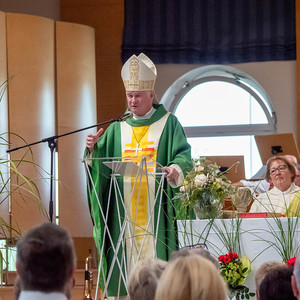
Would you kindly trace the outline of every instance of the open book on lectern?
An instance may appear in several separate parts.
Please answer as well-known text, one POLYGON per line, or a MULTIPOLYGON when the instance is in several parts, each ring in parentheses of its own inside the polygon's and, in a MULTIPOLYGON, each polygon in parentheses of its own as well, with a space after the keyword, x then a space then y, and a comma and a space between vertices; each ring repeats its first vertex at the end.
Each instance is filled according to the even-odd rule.
POLYGON ((114 173, 118 174, 122 176, 136 177, 138 173, 140 175, 145 175, 146 173, 143 169, 143 168, 138 166, 137 164, 132 161, 107 161, 102 163, 114 171, 114 173))

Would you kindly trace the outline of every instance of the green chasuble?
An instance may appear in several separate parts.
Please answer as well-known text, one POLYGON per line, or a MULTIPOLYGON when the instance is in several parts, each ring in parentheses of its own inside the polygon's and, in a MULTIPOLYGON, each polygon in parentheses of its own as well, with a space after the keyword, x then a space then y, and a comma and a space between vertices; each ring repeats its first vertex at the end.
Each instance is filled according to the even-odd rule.
MULTIPOLYGON (((113 248, 118 248, 117 243, 120 233, 118 210, 120 211, 121 221, 124 216, 124 210, 119 198, 113 193, 109 196, 109 191, 111 170, 102 163, 98 158, 117 158, 121 157, 125 160, 135 156, 151 156, 157 163, 151 172, 155 172, 155 167, 163 166, 178 165, 184 174, 192 169, 191 150, 182 127, 175 116, 167 112, 163 106, 154 104, 155 112, 149 119, 129 119, 122 123, 116 122, 111 124, 95 145, 92 155, 93 159, 90 168, 92 182, 97 194, 104 213, 108 212, 107 222, 113 243, 113 247, 107 233, 104 237, 105 223, 99 209, 97 197, 90 181, 88 187, 88 198, 91 215, 94 225, 94 232, 95 242, 99 252, 103 249, 101 261, 107 277, 111 277, 108 286, 108 296, 121 295, 126 295, 126 289, 120 277, 119 267, 115 261, 113 248), (109 272, 111 264, 115 264, 111 275, 109 272)), ((176 215, 173 198, 178 190, 171 187, 165 179, 160 215, 158 220, 159 201, 155 201, 153 229, 157 236, 156 249, 157 257, 167 261, 172 251, 178 249, 176 215), (159 226, 155 227, 158 221, 159 226)), ((142 220, 146 218, 141 210, 140 216, 133 218, 135 225, 141 232, 145 232, 142 220)), ((122 194, 126 195, 128 188, 125 178, 118 177, 117 181, 122 194)), ((128 271, 127 263, 122 262, 122 246, 117 253, 122 268, 128 271)), ((155 190, 158 186, 158 182, 154 180, 155 190)), ((103 276, 100 283, 103 290, 103 276)), ((133 202, 132 213, 135 207, 133 202)), ((128 253, 128 243, 126 247, 128 253)), ((141 194, 145 193, 142 189, 141 194)))

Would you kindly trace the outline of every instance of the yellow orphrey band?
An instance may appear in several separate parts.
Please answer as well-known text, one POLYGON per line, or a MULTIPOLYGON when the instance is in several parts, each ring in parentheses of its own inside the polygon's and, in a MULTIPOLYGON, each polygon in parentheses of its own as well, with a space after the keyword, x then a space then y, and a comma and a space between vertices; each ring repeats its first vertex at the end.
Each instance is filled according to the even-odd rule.
MULTIPOLYGON (((143 177, 138 188, 137 185, 134 190, 132 196, 131 209, 131 215, 135 223, 134 235, 136 244, 139 250, 143 243, 143 247, 141 252, 142 258, 147 251, 147 247, 149 247, 149 243, 148 239, 152 237, 147 235, 145 230, 148 223, 149 218, 148 203, 148 198, 147 181, 146 177, 143 177), (146 233, 147 239, 143 242, 143 241, 146 233)), ((141 127, 132 127, 132 136, 130 144, 126 144, 126 147, 129 147, 134 150, 126 154, 126 158, 132 156, 134 161, 139 162, 140 158, 136 157, 136 152, 139 157, 144 156, 152 156, 155 161, 157 150, 149 150, 149 148, 154 145, 154 141, 148 141, 149 133, 149 126, 143 126, 141 127), (139 148, 138 152, 134 151, 139 148)), ((134 188, 135 178, 131 178, 131 190, 134 188)), ((153 172, 155 167, 151 164, 147 171, 153 172)), ((123 157, 125 154, 123 152, 123 157)))

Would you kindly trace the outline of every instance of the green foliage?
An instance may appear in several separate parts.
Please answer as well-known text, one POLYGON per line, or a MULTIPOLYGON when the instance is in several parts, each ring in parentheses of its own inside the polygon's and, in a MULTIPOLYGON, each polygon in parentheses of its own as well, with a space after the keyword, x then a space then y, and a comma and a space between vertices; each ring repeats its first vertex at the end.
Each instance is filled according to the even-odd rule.
POLYGON ((231 300, 234 296, 236 300, 245 299, 250 299, 250 297, 255 297, 255 293, 249 291, 249 288, 245 286, 241 286, 234 288, 230 289, 230 293, 229 297, 231 300))
POLYGON ((10 79, 7 80, 0 84, 0 103, 7 89, 8 83, 10 79))
POLYGON ((283 262, 287 262, 290 258, 296 256, 300 251, 300 242, 297 233, 298 227, 299 217, 287 217, 289 218, 274 217, 273 219, 275 222, 275 227, 267 218, 266 220, 268 224, 269 229, 265 229, 272 238, 272 240, 264 239, 257 237, 262 241, 268 244, 268 248, 273 247, 276 251, 281 257, 283 262))
POLYGON ((241 250, 240 237, 242 233, 240 229, 241 225, 243 219, 239 218, 235 219, 231 219, 230 222, 230 226, 226 226, 226 221, 223 219, 220 220, 221 225, 218 225, 218 223, 214 222, 213 225, 214 230, 219 239, 222 243, 226 249, 228 251, 237 253, 240 257, 241 253, 241 250))

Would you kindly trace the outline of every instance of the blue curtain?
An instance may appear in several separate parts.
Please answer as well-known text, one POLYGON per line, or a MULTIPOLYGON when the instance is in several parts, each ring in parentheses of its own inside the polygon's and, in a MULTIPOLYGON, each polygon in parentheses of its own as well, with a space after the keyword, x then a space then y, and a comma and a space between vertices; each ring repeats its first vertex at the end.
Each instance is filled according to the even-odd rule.
POLYGON ((287 60, 296 60, 295 0, 124 0, 125 10, 125 17, 122 50, 122 57, 123 63, 133 54, 145 53, 156 63, 222 64, 262 61, 287 60))

